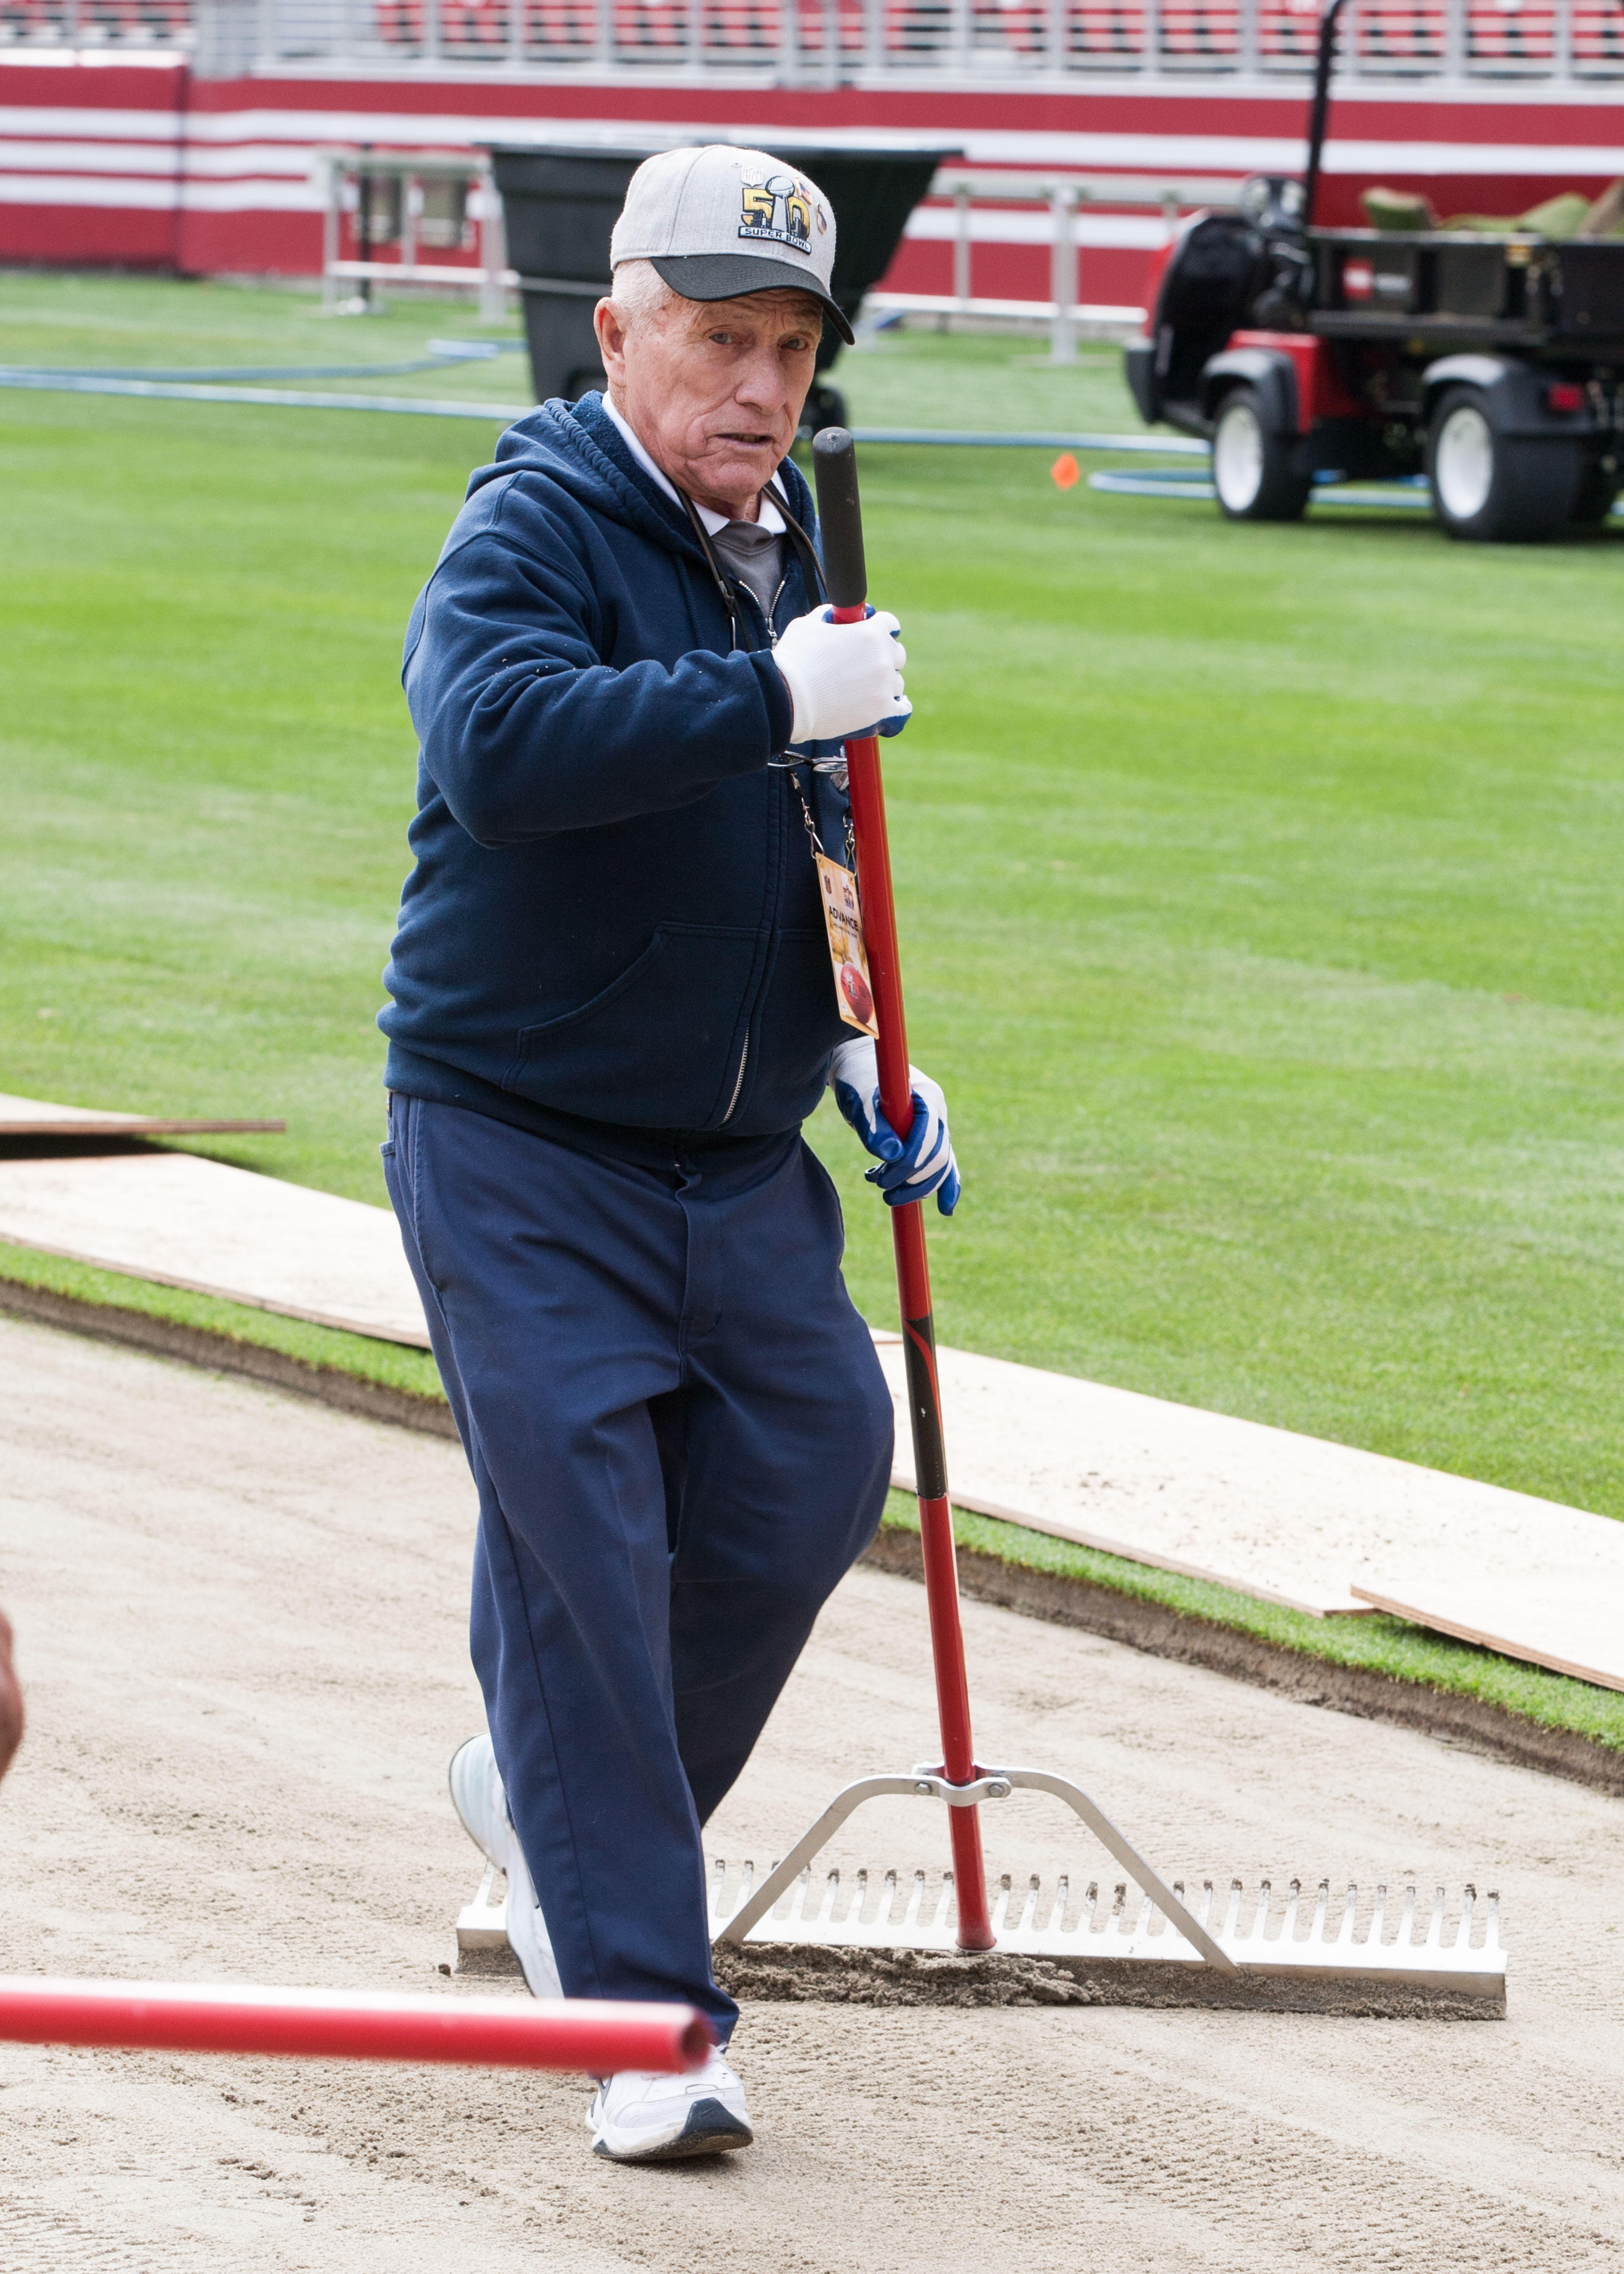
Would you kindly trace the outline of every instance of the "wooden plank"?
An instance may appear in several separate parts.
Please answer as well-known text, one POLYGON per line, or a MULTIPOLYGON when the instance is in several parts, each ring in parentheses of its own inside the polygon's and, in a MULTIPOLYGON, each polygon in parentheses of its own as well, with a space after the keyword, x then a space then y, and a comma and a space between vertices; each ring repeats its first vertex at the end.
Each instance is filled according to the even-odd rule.
POLYGON ((1585 1600, 1574 1576, 1512 1572, 1497 1585, 1459 1575, 1419 1586, 1395 1580, 1356 1584, 1354 1592, 1372 1608, 1464 1641, 1608 1689, 1624 1691, 1624 1591, 1614 1586, 1610 1600, 1585 1600))
POLYGON ((112 1156, 0 1159, 0 1239, 120 1272, 377 1338, 428 1347, 422 1308, 390 1211, 184 1153, 155 1152, 112 1156))
POLYGON ((200 1118, 145 1116, 71 1106, 0 1092, 0 1141, 41 1138, 128 1138, 215 1133, 284 1133, 287 1124, 282 1119, 200 1118))
MULTIPOLYGON (((944 1349, 939 1352, 951 1495, 958 1504, 1071 1541, 1320 1616, 1365 1615, 1382 1600, 1431 1608, 1423 1623, 1484 1631, 1496 1649, 1520 1630, 1502 1605, 1492 1618, 1477 1617, 1470 1593, 1484 1572, 1503 1575, 1509 1600, 1541 1612, 1538 1627, 1523 1619, 1522 1655, 1592 1680, 1624 1660, 1624 1526, 1612 1519, 1363 1450, 1075 1378, 944 1349), (1620 1641, 1609 1653, 1592 1630, 1590 1605, 1607 1606, 1620 1641)), ((878 1351, 898 1412, 896 1482, 913 1488, 902 1354, 894 1344, 878 1351)))

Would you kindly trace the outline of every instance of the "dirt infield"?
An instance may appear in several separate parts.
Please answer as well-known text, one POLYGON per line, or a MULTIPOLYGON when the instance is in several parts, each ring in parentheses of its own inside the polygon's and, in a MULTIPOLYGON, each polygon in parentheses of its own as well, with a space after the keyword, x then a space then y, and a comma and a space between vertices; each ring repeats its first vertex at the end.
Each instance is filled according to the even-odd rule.
MULTIPOLYGON (((84 2269, 439 2274, 485 2265, 554 2270, 950 2270, 950 2274, 1183 2274, 1183 2270, 1616 2268, 1624 2255, 1624 2162, 1615 2120, 1624 2081, 1624 1880, 1619 1802, 1402 1730, 1351 1720, 982 1604, 966 1606, 983 1753, 1067 1768, 1168 1868, 1498 1885, 1512 1957, 1508 2021, 1458 2024, 1104 2009, 933 2011, 753 2006, 736 2044, 762 2135, 751 2154, 713 2165, 627 2172, 586 2153, 579 2081, 0 2048, 0 2174, 5 2274, 84 2269)), ((42 1329, 0 1321, 0 1595, 15 1615, 33 1727, 0 1802, 0 1968, 461 1992, 438 1973, 477 1868, 443 1793, 444 1760, 480 1717, 462 1640, 471 1495, 455 1447, 42 1329)), ((761 1855, 799 1828, 845 1774, 913 1762, 931 1742, 921 1593, 907 1581, 863 1570, 836 1597, 751 1768, 712 1829, 717 1849, 761 1855)), ((1021 1797, 988 1823, 996 1865, 1019 1871, 1093 1861, 1056 1810, 1021 1797)), ((939 1834, 924 1805, 900 1802, 851 1826, 851 1858, 928 1864, 939 1834)))

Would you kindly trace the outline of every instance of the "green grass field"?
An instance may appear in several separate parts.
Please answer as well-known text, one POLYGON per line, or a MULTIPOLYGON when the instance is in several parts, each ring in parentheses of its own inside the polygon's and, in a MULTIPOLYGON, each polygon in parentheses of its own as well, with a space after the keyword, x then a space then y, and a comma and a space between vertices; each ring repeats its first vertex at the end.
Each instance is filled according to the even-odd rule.
MULTIPOLYGON (((906 621, 916 720, 887 762, 915 1054, 951 1095, 967 1199, 933 1244, 944 1340, 1304 1430, 1624 1516, 1619 1391, 1624 1164, 1624 782, 1617 750, 1617 538, 1526 550, 1450 547, 1423 518, 1329 514, 1293 529, 1224 527, 1209 506, 1056 491, 1041 454, 871 449, 864 467, 874 591, 906 621)), ((287 1114, 289 1137, 220 1144, 223 1157, 380 1201, 380 978, 405 857, 414 751, 395 673, 404 617, 494 427, 437 421, 0 393, 0 471, 6 502, 0 1089, 133 1109, 287 1114)), ((402 306, 368 321, 322 322, 297 296, 149 282, 0 277, 0 362, 154 365, 386 360, 478 329, 464 309, 402 306)), ((1132 427, 1111 355, 1056 373, 1027 342, 906 335, 847 358, 838 373, 860 422, 1132 427)), ((813 1132, 847 1195, 853 1291, 876 1320, 890 1312, 888 1242, 852 1139, 824 1115, 813 1132)), ((369 383, 387 391, 523 400, 522 360, 369 383)))

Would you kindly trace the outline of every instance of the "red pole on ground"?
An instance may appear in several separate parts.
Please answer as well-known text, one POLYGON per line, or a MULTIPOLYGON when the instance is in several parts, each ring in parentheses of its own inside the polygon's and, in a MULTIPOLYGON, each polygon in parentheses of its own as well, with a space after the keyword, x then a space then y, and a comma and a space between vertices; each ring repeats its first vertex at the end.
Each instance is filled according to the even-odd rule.
POLYGON ((0 1977, 0 2040, 138 2049, 574 2070, 605 2075, 624 2068, 679 2074, 702 2066, 714 2040, 709 2023, 688 2005, 508 1998, 405 1997, 285 1989, 12 1977, 0 1977))
MULTIPOLYGON (((921 1203, 891 1209, 908 1384, 924 1567, 945 1777, 950 1783, 968 1784, 976 1775, 921 1203)), ((846 742, 864 938, 876 1008, 881 1107, 896 1134, 906 1142, 914 1118, 878 739, 868 737, 846 742)), ((825 579, 835 621, 861 621, 866 603, 866 575, 853 438, 845 429, 821 431, 813 441, 825 579)), ((960 1948, 975 1951, 994 1948, 977 1807, 951 1807, 949 1811, 960 1948)))

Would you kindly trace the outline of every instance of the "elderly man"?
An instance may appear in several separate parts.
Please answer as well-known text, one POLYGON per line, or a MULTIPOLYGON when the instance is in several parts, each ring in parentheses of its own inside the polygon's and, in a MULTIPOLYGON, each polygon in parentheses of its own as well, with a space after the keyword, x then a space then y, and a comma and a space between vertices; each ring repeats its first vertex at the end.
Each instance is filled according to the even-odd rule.
MULTIPOLYGON (((387 1182, 480 1500, 470 1637, 490 1724, 452 1763, 452 1794, 465 1826, 507 1872, 509 1938, 536 1993, 691 2000, 726 2044, 738 2011, 710 1976, 701 1827, 736 1779, 826 1597, 876 1531, 891 1460, 891 1407, 868 1333, 844 1291, 838 1201, 800 1129, 827 1083, 879 1165, 868 1172, 891 1203, 959 1193, 940 1091, 921 1075, 906 1146, 880 1117, 873 1044, 836 984, 816 862, 848 858, 840 737, 899 727, 907 712, 894 617, 837 627, 822 602, 809 493, 789 456, 823 320, 851 334, 830 292, 835 220, 817 185, 763 154, 718 146, 655 157, 635 175, 613 243, 613 287, 596 312, 609 392, 544 405, 501 436, 495 464, 479 471, 409 627, 403 681, 422 745, 410 874, 389 969, 387 1182)), ((621 2074, 602 2082, 588 2117, 598 2153, 647 2161, 746 2146, 752 2138, 741 2082, 719 2052, 697 2080, 621 2074)))

